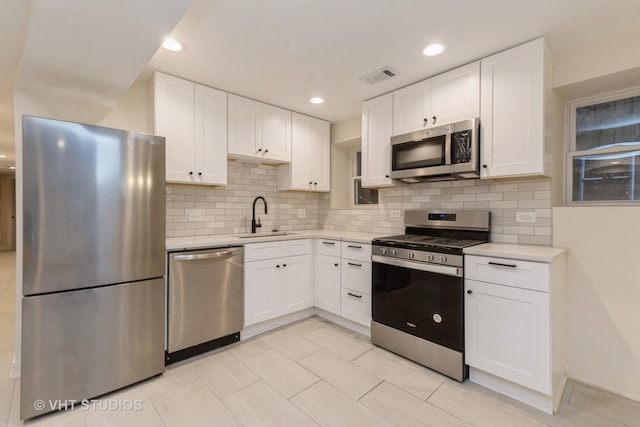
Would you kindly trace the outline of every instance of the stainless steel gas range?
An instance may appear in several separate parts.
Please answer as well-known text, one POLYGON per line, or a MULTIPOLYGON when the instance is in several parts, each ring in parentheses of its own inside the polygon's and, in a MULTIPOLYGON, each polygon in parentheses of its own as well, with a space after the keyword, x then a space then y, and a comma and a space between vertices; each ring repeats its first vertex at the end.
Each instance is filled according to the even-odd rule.
POLYGON ((405 234, 375 239, 372 248, 372 313, 371 338, 373 343, 460 381, 467 377, 467 371, 464 361, 464 270, 463 248, 487 242, 489 238, 490 211, 468 210, 433 211, 421 210, 409 210, 404 213, 405 234))

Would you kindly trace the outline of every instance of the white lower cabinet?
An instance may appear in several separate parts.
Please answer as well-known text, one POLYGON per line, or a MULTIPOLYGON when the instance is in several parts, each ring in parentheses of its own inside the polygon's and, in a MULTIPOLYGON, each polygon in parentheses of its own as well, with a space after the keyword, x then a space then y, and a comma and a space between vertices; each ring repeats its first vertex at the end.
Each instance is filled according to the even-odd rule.
POLYGON ((245 245, 245 277, 245 327, 313 306, 313 285, 311 271, 311 243, 309 239, 291 241, 259 243, 245 245))
POLYGON ((465 255, 465 360, 470 368, 470 380, 476 382, 552 414, 558 406, 566 378, 564 368, 564 326, 563 322, 564 290, 564 258, 560 257, 552 262, 534 262, 522 259, 465 255))
POLYGON ((315 247, 316 251, 314 292, 315 296, 315 306, 324 310, 365 326, 370 327, 371 317, 371 245, 367 244, 321 239, 317 239, 315 247))

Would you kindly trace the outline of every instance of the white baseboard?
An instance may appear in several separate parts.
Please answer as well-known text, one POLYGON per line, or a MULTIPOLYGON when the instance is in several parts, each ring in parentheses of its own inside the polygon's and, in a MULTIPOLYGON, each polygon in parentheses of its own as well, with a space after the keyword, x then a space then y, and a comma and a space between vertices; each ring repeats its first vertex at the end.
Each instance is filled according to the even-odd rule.
POLYGON ((315 314, 337 324, 353 331, 369 337, 371 336, 371 330, 370 328, 342 317, 326 311, 322 309, 315 307, 315 314))
POLYGON ((315 314, 313 307, 306 309, 256 324, 245 327, 241 332, 241 341, 263 333, 309 317, 315 314))
POLYGON ((481 370, 470 367, 469 372, 469 380, 490 389, 498 392, 549 414, 554 414, 557 409, 554 400, 551 396, 535 391, 481 370))
POLYGON ((21 376, 21 361, 16 359, 15 354, 14 357, 10 374, 10 379, 19 379, 21 376))

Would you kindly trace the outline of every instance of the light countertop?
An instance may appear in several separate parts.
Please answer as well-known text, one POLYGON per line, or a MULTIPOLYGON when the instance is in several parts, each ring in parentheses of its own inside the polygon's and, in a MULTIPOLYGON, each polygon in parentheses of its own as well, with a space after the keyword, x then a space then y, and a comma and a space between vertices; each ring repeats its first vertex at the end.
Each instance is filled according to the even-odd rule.
POLYGON ((323 238, 335 240, 341 240, 359 243, 370 243, 374 238, 381 237, 381 235, 368 233, 330 230, 317 229, 313 230, 286 231, 286 235, 266 235, 261 237, 241 238, 236 235, 213 235, 203 236, 175 237, 166 239, 166 250, 171 251, 189 249, 197 249, 215 247, 236 246, 262 242, 292 240, 306 238, 323 238))
POLYGON ((555 258, 565 255, 566 249, 562 248, 542 246, 513 244, 499 243, 488 243, 465 248, 464 255, 473 255, 511 259, 538 262, 551 263, 555 258))

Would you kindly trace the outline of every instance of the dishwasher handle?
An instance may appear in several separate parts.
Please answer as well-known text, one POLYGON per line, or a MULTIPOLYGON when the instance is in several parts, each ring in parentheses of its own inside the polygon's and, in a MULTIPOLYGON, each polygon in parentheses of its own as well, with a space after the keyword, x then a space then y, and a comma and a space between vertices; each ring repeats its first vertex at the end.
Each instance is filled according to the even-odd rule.
POLYGON ((222 258, 233 255, 237 252, 235 251, 225 250, 227 251, 212 252, 196 254, 184 255, 176 255, 172 258, 177 261, 187 261, 207 259, 216 258, 222 258))

